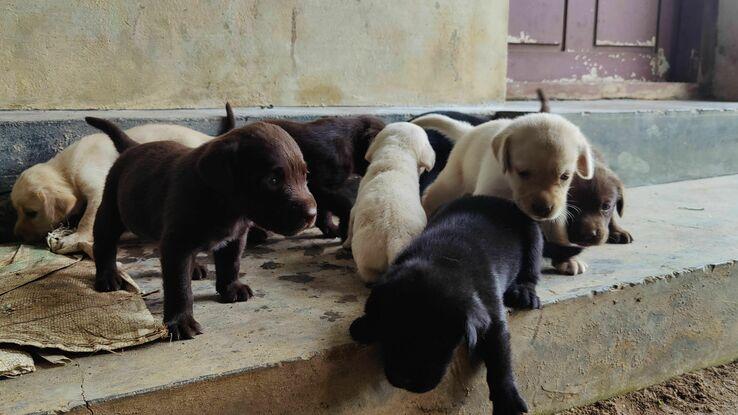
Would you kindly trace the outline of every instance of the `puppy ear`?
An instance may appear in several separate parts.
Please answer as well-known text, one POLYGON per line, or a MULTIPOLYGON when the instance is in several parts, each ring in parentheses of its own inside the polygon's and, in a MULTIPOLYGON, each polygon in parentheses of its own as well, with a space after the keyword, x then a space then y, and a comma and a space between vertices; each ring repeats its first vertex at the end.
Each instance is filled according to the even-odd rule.
POLYGON ((368 315, 365 315, 355 320, 351 325, 349 330, 352 338, 356 341, 363 344, 371 344, 376 340, 377 332, 376 322, 368 315))
POLYGON ((471 303, 467 312, 466 329, 467 344, 469 349, 473 350, 476 346, 478 338, 478 333, 486 331, 492 321, 486 308, 482 303, 478 295, 476 293, 472 296, 471 303))
POLYGON ((235 186, 233 164, 238 148, 237 142, 233 140, 223 139, 216 139, 205 145, 205 149, 196 162, 196 170, 203 181, 210 187, 223 194, 231 192, 235 186))
POLYGON ((511 170, 511 163, 509 157, 509 137, 512 133, 506 129, 493 138, 492 143, 492 150, 494 155, 498 162, 502 165, 503 173, 506 173, 511 170))
POLYGON ((591 179, 594 175, 595 163, 595 159, 591 147, 586 139, 582 136, 580 147, 579 154, 577 161, 577 174, 582 178, 587 180, 591 179))
POLYGON ((624 188, 623 184, 619 179, 617 182, 617 188, 618 194, 616 204, 616 208, 619 216, 623 218, 624 202, 624 188))
POLYGON ((53 218, 57 221, 61 221, 65 218, 71 213, 77 202, 77 198, 73 194, 66 192, 55 195, 54 202, 54 208, 56 216, 53 218))
POLYGON ((434 150, 426 138, 422 143, 419 156, 418 154, 418 163, 421 170, 428 171, 432 170, 435 163, 436 155, 434 150))
POLYGON ((382 142, 384 136, 380 134, 378 134, 372 139, 371 140, 369 146, 365 154, 365 160, 371 163, 373 156, 376 151, 380 146, 380 142, 382 142))

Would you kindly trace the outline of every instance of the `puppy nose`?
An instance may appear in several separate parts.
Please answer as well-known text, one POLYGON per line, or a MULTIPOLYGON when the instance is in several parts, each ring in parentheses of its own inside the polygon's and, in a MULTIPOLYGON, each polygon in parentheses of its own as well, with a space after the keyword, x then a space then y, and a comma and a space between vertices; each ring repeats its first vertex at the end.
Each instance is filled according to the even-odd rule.
POLYGON ((537 201, 532 204, 531 208, 535 214, 541 217, 548 217, 553 209, 553 205, 548 202, 544 201, 537 201))

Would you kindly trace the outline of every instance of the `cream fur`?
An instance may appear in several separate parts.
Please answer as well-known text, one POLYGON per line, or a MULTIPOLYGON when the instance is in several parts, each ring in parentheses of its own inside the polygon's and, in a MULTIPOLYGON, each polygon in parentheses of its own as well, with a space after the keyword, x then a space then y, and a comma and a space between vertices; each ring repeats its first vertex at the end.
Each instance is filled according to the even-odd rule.
MULTIPOLYGON (((71 214, 79 211, 85 203, 85 209, 76 232, 60 239, 50 248, 53 252, 65 254, 83 251, 91 257, 93 240, 92 230, 97 209, 101 200, 106 174, 118 156, 110 139, 104 134, 99 133, 86 136, 71 145, 47 162, 35 165, 24 171, 14 184, 11 194, 12 203, 18 213, 18 219, 15 226, 15 233, 26 241, 38 240, 62 222, 71 214), (36 212, 35 217, 31 218, 28 213, 36 212)), ((172 140, 190 147, 195 147, 211 139, 212 137, 188 128, 175 125, 149 124, 132 128, 126 131, 133 139, 142 143, 157 141, 172 140)))
POLYGON ((399 122, 387 125, 373 140, 367 152, 366 157, 370 164, 360 183, 357 199, 351 211, 349 234, 346 245, 351 247, 360 276, 364 282, 374 282, 408 243, 423 230, 426 224, 426 217, 420 202, 419 191, 419 174, 424 170, 431 170, 435 161, 435 154, 423 129, 410 123, 399 122))
POLYGON ((537 220, 549 220, 564 214, 566 205, 566 197, 571 181, 571 175, 575 173, 586 179, 592 178, 594 170, 594 161, 589 143, 577 127, 564 118, 553 114, 538 113, 526 115, 512 120, 503 119, 490 121, 474 127, 442 115, 434 114, 421 117, 413 121, 417 125, 438 130, 456 142, 447 163, 434 183, 427 188, 423 197, 423 207, 429 216, 442 205, 465 194, 490 195, 511 199, 527 214, 537 220), (536 202, 545 202, 553 208, 547 217, 539 217, 531 207, 536 202), (521 178, 520 172, 531 172, 528 178, 521 178), (565 180, 559 179, 564 172, 570 177, 565 180))

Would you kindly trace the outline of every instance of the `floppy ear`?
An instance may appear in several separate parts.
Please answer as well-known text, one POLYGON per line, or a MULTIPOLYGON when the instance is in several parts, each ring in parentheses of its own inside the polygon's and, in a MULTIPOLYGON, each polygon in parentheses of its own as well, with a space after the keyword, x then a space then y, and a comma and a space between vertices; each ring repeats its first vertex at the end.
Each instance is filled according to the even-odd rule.
POLYGON ((235 186, 233 164, 238 148, 237 142, 233 140, 216 139, 205 145, 206 146, 196 163, 196 169, 199 175, 206 184, 220 193, 226 194, 232 191, 235 186))
POLYGON ((619 216, 621 217, 623 216, 624 204, 624 188, 622 183, 619 179, 617 182, 617 188, 618 194, 616 204, 616 208, 619 216))
POLYGON ((44 216, 52 222, 59 222, 66 218, 76 205, 77 199, 74 195, 68 192, 58 191, 44 192, 40 190, 35 192, 35 196, 42 201, 44 208, 44 216))
POLYGON ((365 315, 356 319, 351 325, 349 330, 351 337, 356 341, 363 344, 371 344, 376 340, 377 334, 376 322, 370 316, 365 314, 365 315))
POLYGON ((494 155, 498 162, 502 165, 503 169, 503 174, 511 170, 511 163, 509 157, 509 137, 512 133, 506 129, 493 138, 492 143, 492 150, 494 155))
POLYGON ((370 143, 366 153, 365 156, 366 161, 370 162, 371 163, 373 156, 376 151, 380 146, 380 142, 384 141, 383 140, 383 136, 378 135, 374 136, 370 143))
POLYGON ((422 143, 419 156, 418 154, 418 163, 421 170, 430 171, 433 167, 435 163, 436 156, 435 152, 430 144, 426 138, 422 143))
POLYGON ((588 180, 594 176, 595 162, 594 156, 591 147, 585 138, 582 136, 580 147, 579 154, 577 161, 577 174, 582 178, 588 180))
POLYGON ((467 345, 470 350, 474 349, 476 346, 478 338, 478 333, 486 331, 490 324, 491 320, 487 309, 485 308, 477 294, 475 293, 472 298, 467 314, 466 329, 467 345))

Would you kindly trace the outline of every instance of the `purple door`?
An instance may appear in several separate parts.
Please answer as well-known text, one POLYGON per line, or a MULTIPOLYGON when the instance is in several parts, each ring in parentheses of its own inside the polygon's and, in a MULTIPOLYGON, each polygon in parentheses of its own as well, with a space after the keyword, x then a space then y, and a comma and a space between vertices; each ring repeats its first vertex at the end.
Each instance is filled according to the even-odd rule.
POLYGON ((510 0, 508 78, 511 82, 525 82, 559 84, 583 82, 664 81, 669 80, 670 70, 669 60, 679 18, 678 0, 510 0))

